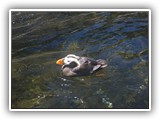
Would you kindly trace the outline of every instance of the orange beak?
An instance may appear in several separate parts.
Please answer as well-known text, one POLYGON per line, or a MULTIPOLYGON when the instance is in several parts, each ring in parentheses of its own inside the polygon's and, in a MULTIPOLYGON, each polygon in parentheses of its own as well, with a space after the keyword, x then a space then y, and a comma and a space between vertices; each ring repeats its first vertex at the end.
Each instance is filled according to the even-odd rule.
POLYGON ((58 60, 57 59, 56 64, 61 65, 65 64, 64 63, 64 59, 63 58, 58 60))

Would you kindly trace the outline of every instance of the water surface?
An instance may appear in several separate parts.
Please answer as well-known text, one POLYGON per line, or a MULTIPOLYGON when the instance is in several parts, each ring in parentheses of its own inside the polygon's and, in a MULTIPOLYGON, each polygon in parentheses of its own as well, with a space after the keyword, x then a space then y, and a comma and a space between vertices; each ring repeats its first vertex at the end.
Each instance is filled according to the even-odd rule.
POLYGON ((26 108, 56 109, 63 108, 86 108, 125 109, 149 109, 149 76, 148 66, 149 62, 148 57, 148 38, 149 40, 148 31, 148 12, 12 12, 12 49, 11 94, 11 109, 26 108), (97 72, 90 76, 68 77, 63 76, 60 70, 60 66, 55 64, 56 60, 72 53, 81 56, 92 57, 96 59, 104 59, 108 62, 108 67, 97 72))

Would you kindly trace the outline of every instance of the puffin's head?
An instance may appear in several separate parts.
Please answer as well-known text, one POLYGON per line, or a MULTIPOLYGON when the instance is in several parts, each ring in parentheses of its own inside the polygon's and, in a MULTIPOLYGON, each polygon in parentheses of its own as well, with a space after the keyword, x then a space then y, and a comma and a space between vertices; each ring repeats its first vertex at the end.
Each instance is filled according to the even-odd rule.
POLYGON ((74 62, 78 64, 79 65, 80 64, 78 60, 80 57, 73 54, 70 54, 65 57, 56 61, 56 64, 61 65, 65 65, 63 64, 68 65, 72 62, 74 62))

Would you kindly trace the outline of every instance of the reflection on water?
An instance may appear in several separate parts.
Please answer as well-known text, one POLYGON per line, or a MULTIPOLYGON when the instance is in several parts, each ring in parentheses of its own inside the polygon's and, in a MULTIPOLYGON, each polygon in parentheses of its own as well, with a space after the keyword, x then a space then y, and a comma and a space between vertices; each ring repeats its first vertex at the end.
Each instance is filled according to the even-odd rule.
POLYGON ((108 109, 113 108, 127 108, 148 109, 149 105, 149 92, 148 63, 149 65, 148 56, 148 12, 12 12, 12 59, 11 102, 11 107, 14 108, 104 108, 108 109), (60 71, 60 67, 55 64, 56 60, 72 53, 78 55, 92 57, 96 59, 105 59, 108 63, 108 67, 102 70, 98 71, 94 74, 90 76, 70 77, 64 77, 60 71))

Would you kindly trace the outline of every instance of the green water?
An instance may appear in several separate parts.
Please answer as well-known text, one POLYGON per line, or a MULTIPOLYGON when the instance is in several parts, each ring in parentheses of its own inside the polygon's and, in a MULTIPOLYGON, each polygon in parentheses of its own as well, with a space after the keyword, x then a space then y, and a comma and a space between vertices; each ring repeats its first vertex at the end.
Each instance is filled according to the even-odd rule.
POLYGON ((148 12, 12 12, 12 42, 11 89, 11 108, 16 109, 27 108, 31 109, 38 108, 44 109, 75 108, 75 109, 80 108, 90 109, 94 108, 117 109, 149 109, 149 67, 148 52, 149 50, 148 45, 149 41, 148 30, 149 25, 148 22, 148 12), (56 60, 72 53, 81 56, 86 56, 98 59, 104 59, 108 62, 108 67, 97 72, 90 76, 68 77, 63 76, 60 70, 60 66, 55 64, 56 60))

